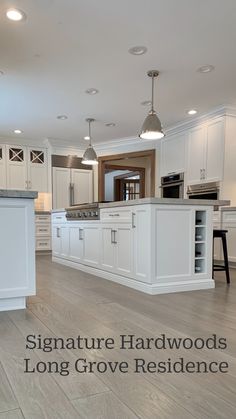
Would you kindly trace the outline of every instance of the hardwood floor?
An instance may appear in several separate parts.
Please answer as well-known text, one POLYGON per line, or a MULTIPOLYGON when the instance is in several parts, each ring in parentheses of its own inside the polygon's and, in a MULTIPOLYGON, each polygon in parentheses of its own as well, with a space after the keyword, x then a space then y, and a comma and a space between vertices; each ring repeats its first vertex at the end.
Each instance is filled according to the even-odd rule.
POLYGON ((29 298, 27 310, 14 311, 0 314, 0 419, 133 419, 137 418, 146 419, 235 419, 236 415, 236 278, 236 270, 231 270, 231 286, 227 287, 223 272, 216 274, 216 290, 199 291, 155 296, 150 296, 97 277, 53 263, 48 256, 39 256, 37 262, 37 296, 29 298), (157 337, 164 333, 169 337, 207 338, 213 334, 227 339, 227 349, 164 350, 166 351, 136 349, 124 351, 120 350, 58 349, 51 352, 26 349, 26 336, 32 334, 43 337, 75 337, 79 335, 86 337, 112 337, 118 341, 120 334, 132 334, 145 338, 157 337), (225 374, 164 374, 152 373, 136 374, 131 371, 126 374, 108 372, 104 374, 98 372, 79 375, 71 366, 69 375, 63 377, 58 373, 24 373, 24 358, 29 358, 32 367, 41 361, 45 363, 56 361, 59 366, 68 361, 73 366, 77 358, 84 358, 88 361, 128 361, 132 367, 136 358, 143 358, 147 361, 176 360, 181 356, 188 361, 224 361, 229 363, 229 372, 225 374))

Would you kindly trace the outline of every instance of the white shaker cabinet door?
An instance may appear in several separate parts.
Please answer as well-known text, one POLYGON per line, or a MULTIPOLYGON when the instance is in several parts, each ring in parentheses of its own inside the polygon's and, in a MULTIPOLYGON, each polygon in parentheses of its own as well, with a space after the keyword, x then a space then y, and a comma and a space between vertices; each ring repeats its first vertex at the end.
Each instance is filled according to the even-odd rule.
POLYGON ((6 189, 7 185, 6 176, 6 150, 5 145, 0 145, 0 189, 6 189))
POLYGON ((53 170, 53 208, 65 208, 70 206, 70 169, 66 168, 60 168, 54 167, 53 170))
POLYGON ((126 276, 131 277, 133 272, 133 232, 132 227, 124 224, 120 224, 115 226, 114 230, 115 252, 115 266, 117 274, 126 276))
POLYGON ((100 228, 92 223, 90 224, 85 223, 84 227, 83 228, 83 247, 84 251, 83 258, 83 263, 91 266, 98 267, 100 263, 100 228))
POLYGON ((71 169, 71 175, 72 197, 72 203, 74 204, 89 203, 93 201, 93 171, 91 170, 77 169, 71 169))
POLYGON ((206 177, 208 182, 217 181, 221 181, 223 178, 224 149, 224 123, 222 118, 214 121, 208 124, 207 129, 207 143, 206 160, 207 158, 206 165, 206 177))
POLYGON ((7 166, 7 188, 10 189, 23 190, 28 189, 27 170, 27 151, 26 147, 12 146, 6 146, 7 166))
POLYGON ((69 258, 69 227, 66 225, 60 227, 61 246, 61 257, 67 259, 69 258))
POLYGON ((115 244, 114 231, 113 227, 107 226, 102 226, 101 231, 101 268, 105 270, 112 271, 114 272, 115 266, 115 244))
POLYGON ((75 262, 82 263, 83 259, 83 230, 80 225, 72 226, 74 225, 69 225, 69 258, 70 260, 75 262))
POLYGON ((48 192, 48 170, 47 153, 46 149, 28 148, 28 188, 35 191, 42 192, 48 192))
POLYGON ((203 181, 205 172, 204 171, 206 164, 205 165, 206 145, 206 126, 200 126, 189 131, 188 142, 187 141, 188 151, 188 162, 187 179, 187 183, 191 185, 192 184, 197 184, 203 181))
POLYGON ((60 225, 57 225, 53 224, 52 227, 52 252, 53 256, 58 257, 62 256, 61 255, 61 238, 60 225))
POLYGON ((178 173, 185 172, 186 168, 185 156, 186 140, 186 132, 170 136, 162 140, 161 145, 161 176, 166 176, 174 173, 178 173))

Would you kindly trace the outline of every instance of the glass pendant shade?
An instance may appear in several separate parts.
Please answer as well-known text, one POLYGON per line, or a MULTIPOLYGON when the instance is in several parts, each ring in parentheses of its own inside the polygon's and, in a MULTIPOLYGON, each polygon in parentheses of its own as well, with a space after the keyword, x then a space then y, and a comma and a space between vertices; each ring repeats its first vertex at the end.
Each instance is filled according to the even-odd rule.
POLYGON ((150 111, 143 124, 142 127, 140 135, 139 135, 141 139, 145 139, 150 140, 160 139, 164 136, 164 132, 163 134, 161 123, 155 112, 156 111, 150 111))
POLYGON ((160 139, 164 137, 164 134, 162 128, 161 123, 154 109, 154 78, 156 78, 159 74, 160 73, 156 70, 152 70, 147 73, 150 78, 151 76, 152 80, 152 92, 151 109, 148 115, 145 119, 141 129, 141 132, 139 136, 142 139, 151 140, 155 140, 160 139))
POLYGON ((88 145, 90 146, 85 150, 82 160, 82 164, 89 165, 97 165, 98 163, 97 156, 95 151, 92 145, 88 145))
POLYGON ((91 123, 95 120, 91 118, 87 118, 86 121, 89 125, 89 136, 88 134, 89 140, 89 145, 87 149, 85 151, 83 155, 82 162, 82 164, 87 165, 97 165, 98 163, 97 155, 91 143, 91 123))

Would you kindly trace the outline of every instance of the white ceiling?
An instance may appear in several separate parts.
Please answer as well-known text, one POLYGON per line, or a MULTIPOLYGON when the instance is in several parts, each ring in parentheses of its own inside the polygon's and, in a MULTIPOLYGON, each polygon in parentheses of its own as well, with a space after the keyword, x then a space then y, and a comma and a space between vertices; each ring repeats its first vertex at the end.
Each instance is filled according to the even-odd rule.
POLYGON ((150 80, 146 75, 147 70, 155 68, 161 72, 156 84, 156 107, 165 128, 186 118, 186 109, 197 108, 200 114, 222 104, 236 104, 236 57, 235 50, 236 28, 236 0, 54 0, 0 0, 0 69, 5 73, 0 79, 0 137, 14 136, 18 142, 23 137, 35 139, 50 138, 84 145, 83 136, 87 134, 86 117, 93 117, 97 120, 92 127, 94 142, 104 142, 109 140, 136 136, 149 108, 139 105, 142 101, 150 99, 150 80), (5 10, 11 6, 18 7, 26 13, 28 18, 25 22, 11 22, 5 18, 5 10), (133 56, 128 53, 129 47, 143 44, 149 51, 143 56, 133 56), (215 72, 200 75, 196 68, 206 64, 214 64, 215 72), (99 88, 99 94, 92 96, 86 95, 85 90, 90 87, 99 88), (68 121, 58 121, 56 115, 68 114, 68 121), (11 132, 17 127, 25 132, 17 136, 11 132), (116 128, 105 127, 105 122, 116 122, 116 128))

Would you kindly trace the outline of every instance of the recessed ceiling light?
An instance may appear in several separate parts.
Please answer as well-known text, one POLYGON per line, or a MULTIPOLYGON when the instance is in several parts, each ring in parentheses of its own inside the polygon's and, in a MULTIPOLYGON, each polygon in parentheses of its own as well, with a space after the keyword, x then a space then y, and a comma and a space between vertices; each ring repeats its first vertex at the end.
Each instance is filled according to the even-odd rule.
POLYGON ((90 136, 84 136, 84 140, 88 141, 89 139, 90 141, 90 136))
POLYGON ((65 115, 59 115, 58 114, 57 119, 61 120, 65 120, 69 118, 65 115))
POLYGON ((208 73, 214 70, 216 68, 212 65, 203 65, 205 66, 201 66, 200 69, 199 67, 197 71, 201 73, 208 73))
POLYGON ((192 110, 187 111, 187 114, 191 115, 195 115, 197 112, 198 111, 194 109, 190 109, 192 110))
POLYGON ((85 92, 90 95, 94 95, 98 93, 99 92, 98 89, 94 88, 87 88, 85 92))
POLYGON ((141 105, 146 106, 151 106, 152 102, 150 100, 146 100, 146 101, 141 102, 141 105))
POLYGON ((26 14, 22 11, 18 9, 11 8, 7 10, 6 15, 9 20, 16 21, 21 21, 25 19, 26 19, 26 14))
POLYGON ((147 52, 147 48, 144 46, 135 46, 131 48, 127 51, 131 54, 134 55, 142 55, 146 53, 147 52))
POLYGON ((105 126, 108 127, 114 127, 116 124, 112 122, 110 123, 106 123, 105 126))
POLYGON ((14 132, 16 134, 21 134, 22 132, 23 131, 19 129, 15 129, 14 132))

